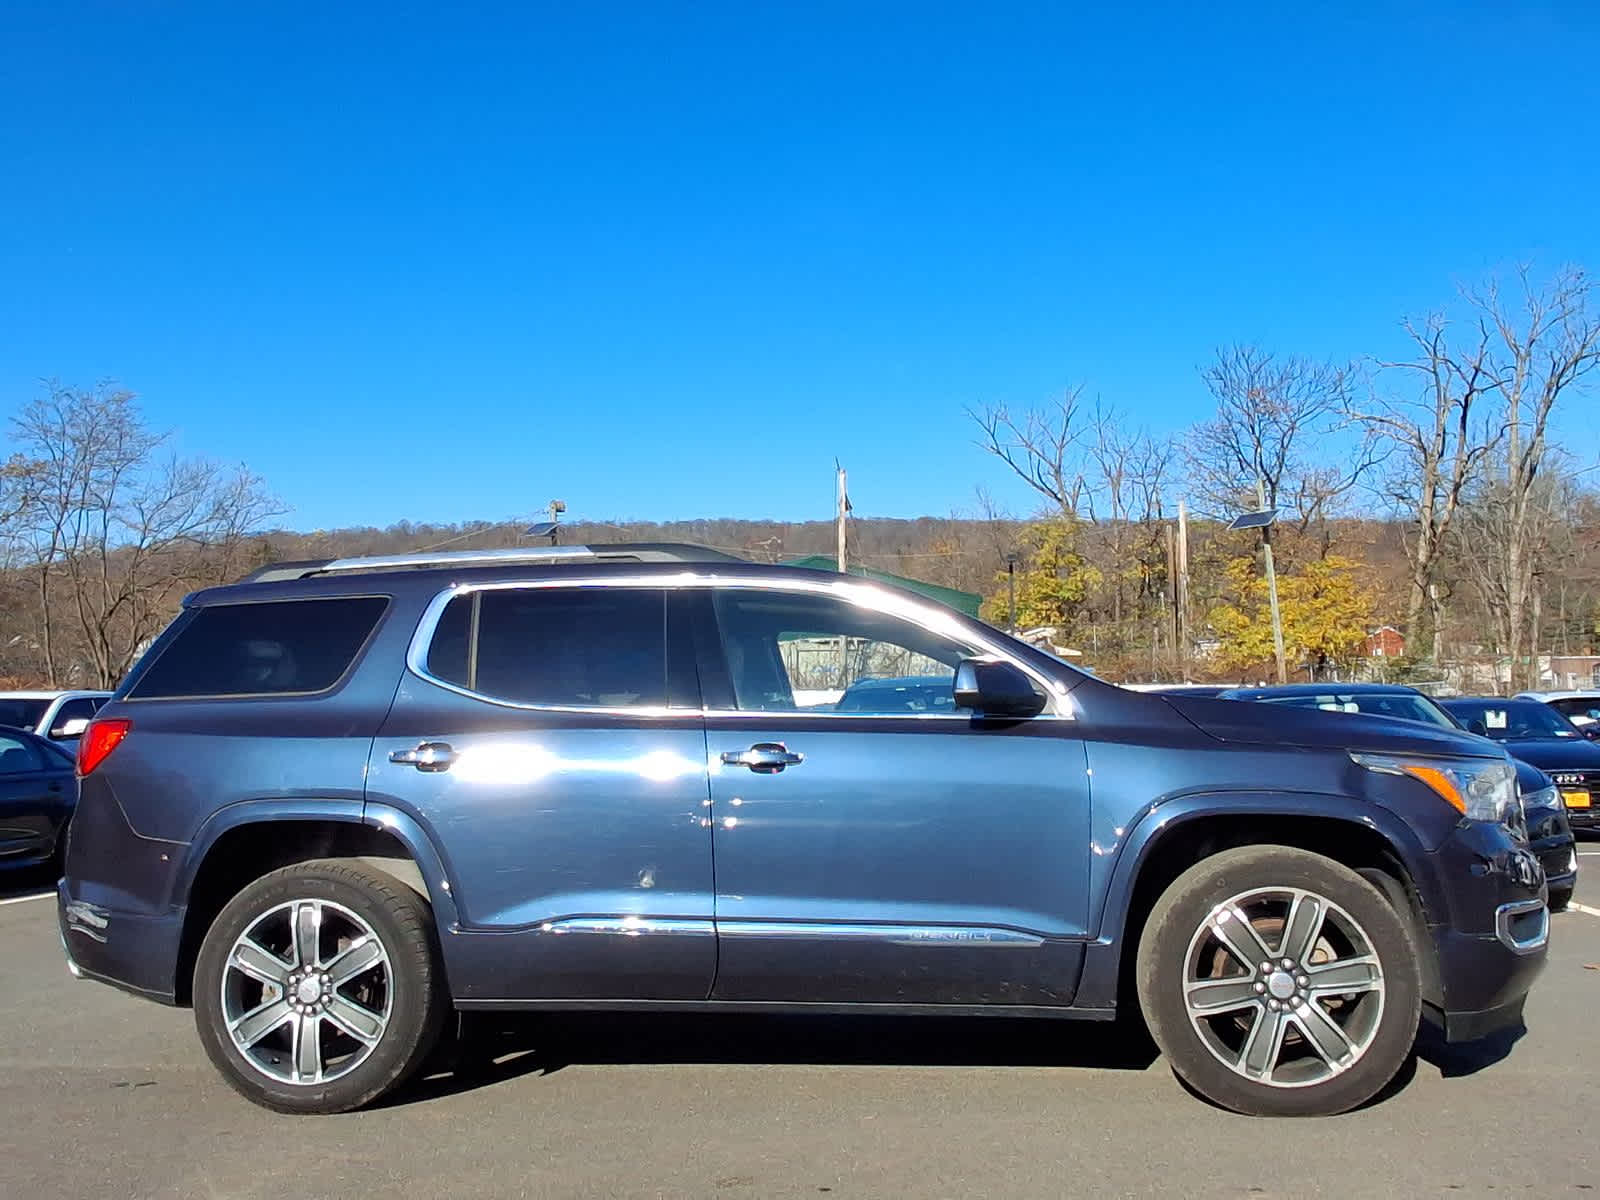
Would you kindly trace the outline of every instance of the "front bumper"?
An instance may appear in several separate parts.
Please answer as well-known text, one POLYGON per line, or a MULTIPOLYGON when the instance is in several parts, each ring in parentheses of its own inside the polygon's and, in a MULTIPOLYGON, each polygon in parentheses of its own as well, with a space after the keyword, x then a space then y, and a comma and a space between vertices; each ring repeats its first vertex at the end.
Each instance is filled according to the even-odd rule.
POLYGON ((59 935, 71 974, 80 978, 91 978, 167 1004, 176 1003, 174 970, 182 934, 182 914, 154 916, 115 910, 74 897, 69 889, 69 880, 64 879, 57 885, 59 935))
POLYGON ((1524 1001, 1546 960, 1549 925, 1547 882, 1538 858, 1500 827, 1464 821, 1439 849, 1440 878, 1446 882, 1449 921, 1430 924, 1435 970, 1425 1002, 1433 1021, 1442 1027, 1447 1042, 1474 1040, 1520 1022, 1524 1001))

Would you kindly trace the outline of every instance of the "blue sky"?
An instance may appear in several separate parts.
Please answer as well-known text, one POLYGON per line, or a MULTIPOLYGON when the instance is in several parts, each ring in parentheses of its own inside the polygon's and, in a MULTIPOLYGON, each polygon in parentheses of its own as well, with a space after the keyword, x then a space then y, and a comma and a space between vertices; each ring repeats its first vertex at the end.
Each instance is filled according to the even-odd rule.
POLYGON ((190 451, 249 462, 286 500, 297 528, 532 514, 554 495, 588 518, 827 517, 837 454, 861 514, 945 514, 969 504, 979 482, 1022 509, 1028 501, 972 444, 962 406, 994 399, 1025 406, 1079 380, 1159 428, 1183 427, 1207 410, 1195 367, 1232 339, 1320 357, 1395 352, 1397 319, 1447 302, 1456 284, 1518 260, 1599 262, 1600 5, 1443 0, 1328 5, 540 4, 34 3, 7 4, 0 25, 0 409, 25 401, 39 376, 120 379, 190 451))

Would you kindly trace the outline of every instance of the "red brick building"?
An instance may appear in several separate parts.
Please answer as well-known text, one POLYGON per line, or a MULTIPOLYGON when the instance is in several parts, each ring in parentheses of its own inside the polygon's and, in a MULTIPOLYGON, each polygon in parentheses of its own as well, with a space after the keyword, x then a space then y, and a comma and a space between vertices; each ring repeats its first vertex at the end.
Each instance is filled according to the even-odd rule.
POLYGON ((1371 658, 1396 658, 1404 656, 1406 645, 1405 637, 1398 629, 1389 625, 1384 625, 1373 631, 1366 638, 1363 647, 1364 656, 1371 658))

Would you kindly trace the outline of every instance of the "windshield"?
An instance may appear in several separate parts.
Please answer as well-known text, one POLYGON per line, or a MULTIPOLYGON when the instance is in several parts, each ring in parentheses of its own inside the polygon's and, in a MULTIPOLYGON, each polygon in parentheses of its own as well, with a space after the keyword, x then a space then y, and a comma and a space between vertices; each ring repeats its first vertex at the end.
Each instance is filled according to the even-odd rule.
POLYGON ((9 726, 14 728, 35 729, 49 705, 49 700, 13 698, 0 698, 0 726, 9 726))
POLYGON ((1567 719, 1543 703, 1531 701, 1468 701, 1451 701, 1448 708, 1471 730, 1501 741, 1560 739, 1578 739, 1583 736, 1567 719))
POLYGON ((1336 712, 1353 713, 1397 719, 1438 726, 1454 728, 1454 723, 1428 699, 1420 695, 1407 693, 1343 693, 1331 692, 1283 697, 1263 697, 1263 702, 1336 712))

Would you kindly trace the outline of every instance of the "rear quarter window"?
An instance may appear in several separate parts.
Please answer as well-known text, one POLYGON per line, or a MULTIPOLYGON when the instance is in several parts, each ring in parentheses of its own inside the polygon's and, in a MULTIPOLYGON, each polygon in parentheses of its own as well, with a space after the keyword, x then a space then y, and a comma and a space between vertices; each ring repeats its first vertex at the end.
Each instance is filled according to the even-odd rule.
POLYGON ((348 670, 388 606, 387 597, 338 597, 206 606, 195 613, 136 682, 128 695, 135 699, 316 693, 331 688, 348 670))

